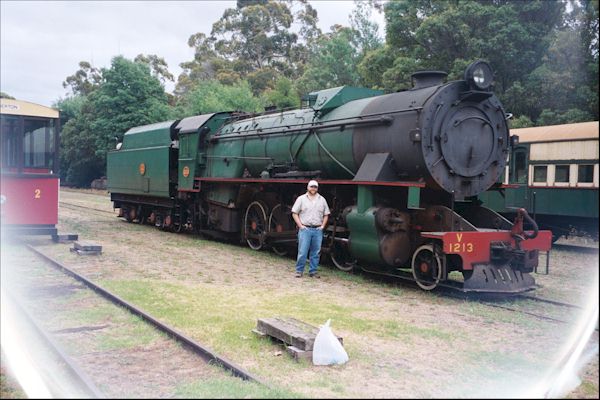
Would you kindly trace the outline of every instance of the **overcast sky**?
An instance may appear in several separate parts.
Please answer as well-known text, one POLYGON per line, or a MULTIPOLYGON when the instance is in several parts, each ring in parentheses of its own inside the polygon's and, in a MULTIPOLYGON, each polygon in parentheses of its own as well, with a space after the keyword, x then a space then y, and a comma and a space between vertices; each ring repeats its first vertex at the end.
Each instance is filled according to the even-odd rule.
MULTIPOLYGON (((212 23, 219 19, 226 8, 235 7, 235 1, 187 1, 181 2, 145 1, 12 1, 0 0, 1 31, 0 48, 1 91, 16 98, 49 106, 60 97, 65 97, 67 90, 62 87, 62 82, 76 71, 81 60, 90 61, 95 67, 108 67, 113 56, 121 54, 130 59, 141 53, 158 55, 165 59, 171 72, 176 78, 180 73, 179 63, 193 59, 193 51, 187 44, 188 37, 197 32, 211 33, 212 23)), ((310 1, 318 13, 320 27, 325 33, 334 24, 348 25, 348 17, 354 6, 352 1, 321 1, 310 1)), ((374 12, 374 18, 380 25, 380 31, 383 36, 383 16, 374 12)), ((174 84, 167 84, 166 91, 172 91, 174 84)))

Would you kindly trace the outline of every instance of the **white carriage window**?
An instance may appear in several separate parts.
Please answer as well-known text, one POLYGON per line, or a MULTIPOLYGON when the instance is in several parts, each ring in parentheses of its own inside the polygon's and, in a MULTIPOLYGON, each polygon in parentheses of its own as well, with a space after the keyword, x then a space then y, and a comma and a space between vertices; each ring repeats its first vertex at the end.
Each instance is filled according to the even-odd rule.
POLYGON ((555 170, 555 182, 558 183, 568 183, 569 181, 569 174, 570 166, 568 165, 556 165, 555 170))
POLYGON ((539 183, 543 183, 547 182, 547 167, 546 165, 540 166, 541 165, 537 165, 533 167, 533 182, 539 183))
POLYGON ((578 182, 583 183, 591 183, 593 182, 594 172, 594 165, 579 165, 578 168, 578 182))

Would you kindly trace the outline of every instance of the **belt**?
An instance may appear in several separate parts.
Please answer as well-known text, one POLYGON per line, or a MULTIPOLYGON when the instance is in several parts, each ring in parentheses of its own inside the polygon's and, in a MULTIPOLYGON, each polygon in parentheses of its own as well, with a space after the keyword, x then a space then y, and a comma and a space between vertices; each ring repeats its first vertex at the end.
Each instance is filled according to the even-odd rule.
POLYGON ((320 225, 305 225, 305 227, 310 228, 318 228, 322 226, 320 225))

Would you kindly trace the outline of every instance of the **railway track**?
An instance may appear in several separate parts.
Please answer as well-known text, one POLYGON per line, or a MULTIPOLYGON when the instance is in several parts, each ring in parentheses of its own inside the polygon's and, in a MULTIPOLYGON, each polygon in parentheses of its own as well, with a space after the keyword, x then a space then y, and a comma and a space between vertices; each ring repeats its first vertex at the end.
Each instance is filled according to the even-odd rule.
MULTIPOLYGON (((502 304, 501 303, 507 300, 502 298, 485 296, 480 294, 449 292, 444 292, 444 296, 462 300, 473 300, 483 305, 533 317, 537 319, 562 324, 572 324, 574 321, 569 321, 543 314, 534 311, 526 310, 502 304)), ((552 305, 562 308, 582 310, 585 308, 578 305, 540 297, 521 294, 517 294, 511 298, 514 299, 518 299, 529 300, 534 302, 552 305)), ((594 330, 598 331, 598 327, 594 330)))
MULTIPOLYGON (((534 312, 524 310, 500 304, 498 301, 495 302, 487 300, 482 296, 475 294, 463 293, 457 292, 453 286, 449 285, 440 285, 440 289, 444 291, 444 294, 454 298, 476 300, 480 303, 492 307, 531 316, 541 320, 551 321, 556 323, 567 324, 572 322, 534 312)), ((515 294, 512 298, 518 298, 535 302, 548 304, 571 309, 583 309, 583 307, 573 304, 540 297, 522 294, 515 294)), ((561 250, 572 251, 582 251, 588 253, 599 252, 596 248, 574 246, 568 245, 557 245, 561 250)), ((115 213, 90 207, 83 206, 71 203, 60 202, 68 206, 83 209, 87 209, 108 214, 115 215, 115 213)), ((410 281, 415 281, 410 279, 410 281)))
POLYGON ((163 323, 146 312, 86 278, 45 254, 31 245, 27 244, 27 248, 46 263, 56 269, 82 283, 114 304, 126 309, 133 314, 141 318, 158 330, 166 334, 173 339, 198 355, 208 364, 216 364, 234 376, 246 381, 255 382, 265 387, 269 388, 268 384, 226 358, 219 355, 207 347, 199 343, 171 327, 163 323))
MULTIPOLYGON (((80 367, 63 349, 41 326, 22 304, 22 300, 4 286, 2 290, 3 318, 3 323, 9 324, 16 331, 20 332, 19 339, 27 338, 27 350, 31 352, 35 349, 38 357, 44 353, 44 368, 31 368, 26 375, 32 375, 31 370, 35 369, 40 371, 39 378, 44 384, 37 387, 23 387, 27 391, 36 391, 43 397, 51 396, 57 398, 65 397, 74 398, 105 398, 103 394, 83 371, 80 367), (60 383, 55 379, 56 375, 62 377, 60 383), (16 310, 16 315, 11 315, 16 310)), ((15 351, 15 341, 9 333, 2 337, 9 343, 3 343, 11 349, 4 348, 7 353, 15 351)), ((18 354, 28 360, 31 354, 18 354)), ((27 393, 36 397, 36 393, 27 393)), ((31 376, 27 381, 31 382, 31 376)))
POLYGON ((75 208, 91 210, 94 211, 99 212, 116 216, 116 213, 110 211, 98 209, 96 208, 79 205, 77 204, 61 201, 58 203, 62 206, 67 206, 67 208, 71 208, 71 209, 75 208))

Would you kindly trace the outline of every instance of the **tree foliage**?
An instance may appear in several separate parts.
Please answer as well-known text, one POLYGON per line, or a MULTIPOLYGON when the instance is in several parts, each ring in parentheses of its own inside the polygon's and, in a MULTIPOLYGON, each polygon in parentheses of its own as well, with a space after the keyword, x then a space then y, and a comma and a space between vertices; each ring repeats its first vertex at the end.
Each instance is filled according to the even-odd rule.
POLYGON ((178 115, 182 117, 186 116, 204 114, 216 112, 231 111, 257 112, 261 110, 261 102, 253 94, 249 84, 245 81, 239 81, 232 85, 226 85, 216 80, 202 82, 203 84, 195 86, 192 90, 186 93, 178 110, 178 115))
POLYGON ((507 111, 515 116, 510 122, 512 128, 598 119, 598 0, 397 0, 384 2, 380 0, 356 1, 347 26, 334 25, 325 34, 317 27, 318 16, 307 0, 238 0, 235 7, 227 9, 208 32, 198 32, 190 36, 187 44, 195 51, 193 59, 180 64, 183 71, 178 77, 174 94, 165 93, 164 84, 175 79, 163 57, 140 54, 132 61, 116 56, 108 69, 99 69, 85 61, 79 62, 79 69, 62 83, 71 92, 54 104, 62 110, 63 123, 62 144, 63 173, 71 183, 86 184, 104 173, 106 151, 114 146, 115 139, 131 127, 164 120, 220 111, 259 112, 266 106, 281 108, 298 107, 300 96, 311 91, 344 85, 361 86, 392 91, 410 89, 411 75, 418 70, 441 70, 449 73, 448 79, 461 79, 465 66, 477 59, 488 60, 495 71, 495 89, 507 111), (383 12, 386 22, 385 40, 379 37, 377 24, 372 21, 372 12, 383 12))
POLYGON ((301 93, 306 93, 315 90, 344 85, 357 86, 359 83, 360 77, 356 68, 360 55, 355 33, 351 28, 339 26, 333 26, 334 30, 330 33, 322 36, 318 41, 311 54, 310 60, 304 73, 297 83, 297 87, 301 93))
POLYGON ((161 82, 164 86, 165 80, 174 81, 174 76, 170 73, 168 69, 168 65, 163 58, 156 55, 148 55, 140 54, 135 57, 134 62, 139 63, 147 64, 150 68, 153 76, 157 77, 161 82))
MULTIPOLYGON (((111 68, 102 70, 102 82, 84 98, 78 113, 67 122, 63 128, 61 136, 62 167, 65 181, 77 185, 88 185, 91 180, 104 174, 107 150, 114 148, 116 138, 120 138, 131 127, 167 120, 170 116, 171 111, 167 103, 167 97, 159 80, 153 76, 147 64, 133 62, 121 56, 112 59, 111 68)), ((61 102, 63 106, 76 107, 75 99, 61 102)))
POLYGON ((180 64, 183 70, 178 80, 176 94, 183 95, 202 81, 215 79, 229 86, 241 79, 248 80, 256 96, 267 90, 272 90, 280 76, 295 78, 301 74, 307 57, 307 47, 321 34, 317 26, 317 13, 306 0, 294 1, 239 0, 235 8, 227 8, 221 18, 213 24, 210 35, 200 32, 192 35, 187 44, 194 49, 194 60, 180 64))
POLYGON ((65 88, 69 87, 74 95, 82 95, 86 96, 99 86, 102 80, 102 71, 94 67, 88 61, 81 61, 79 64, 80 69, 76 71, 73 75, 67 77, 62 85, 65 88))

